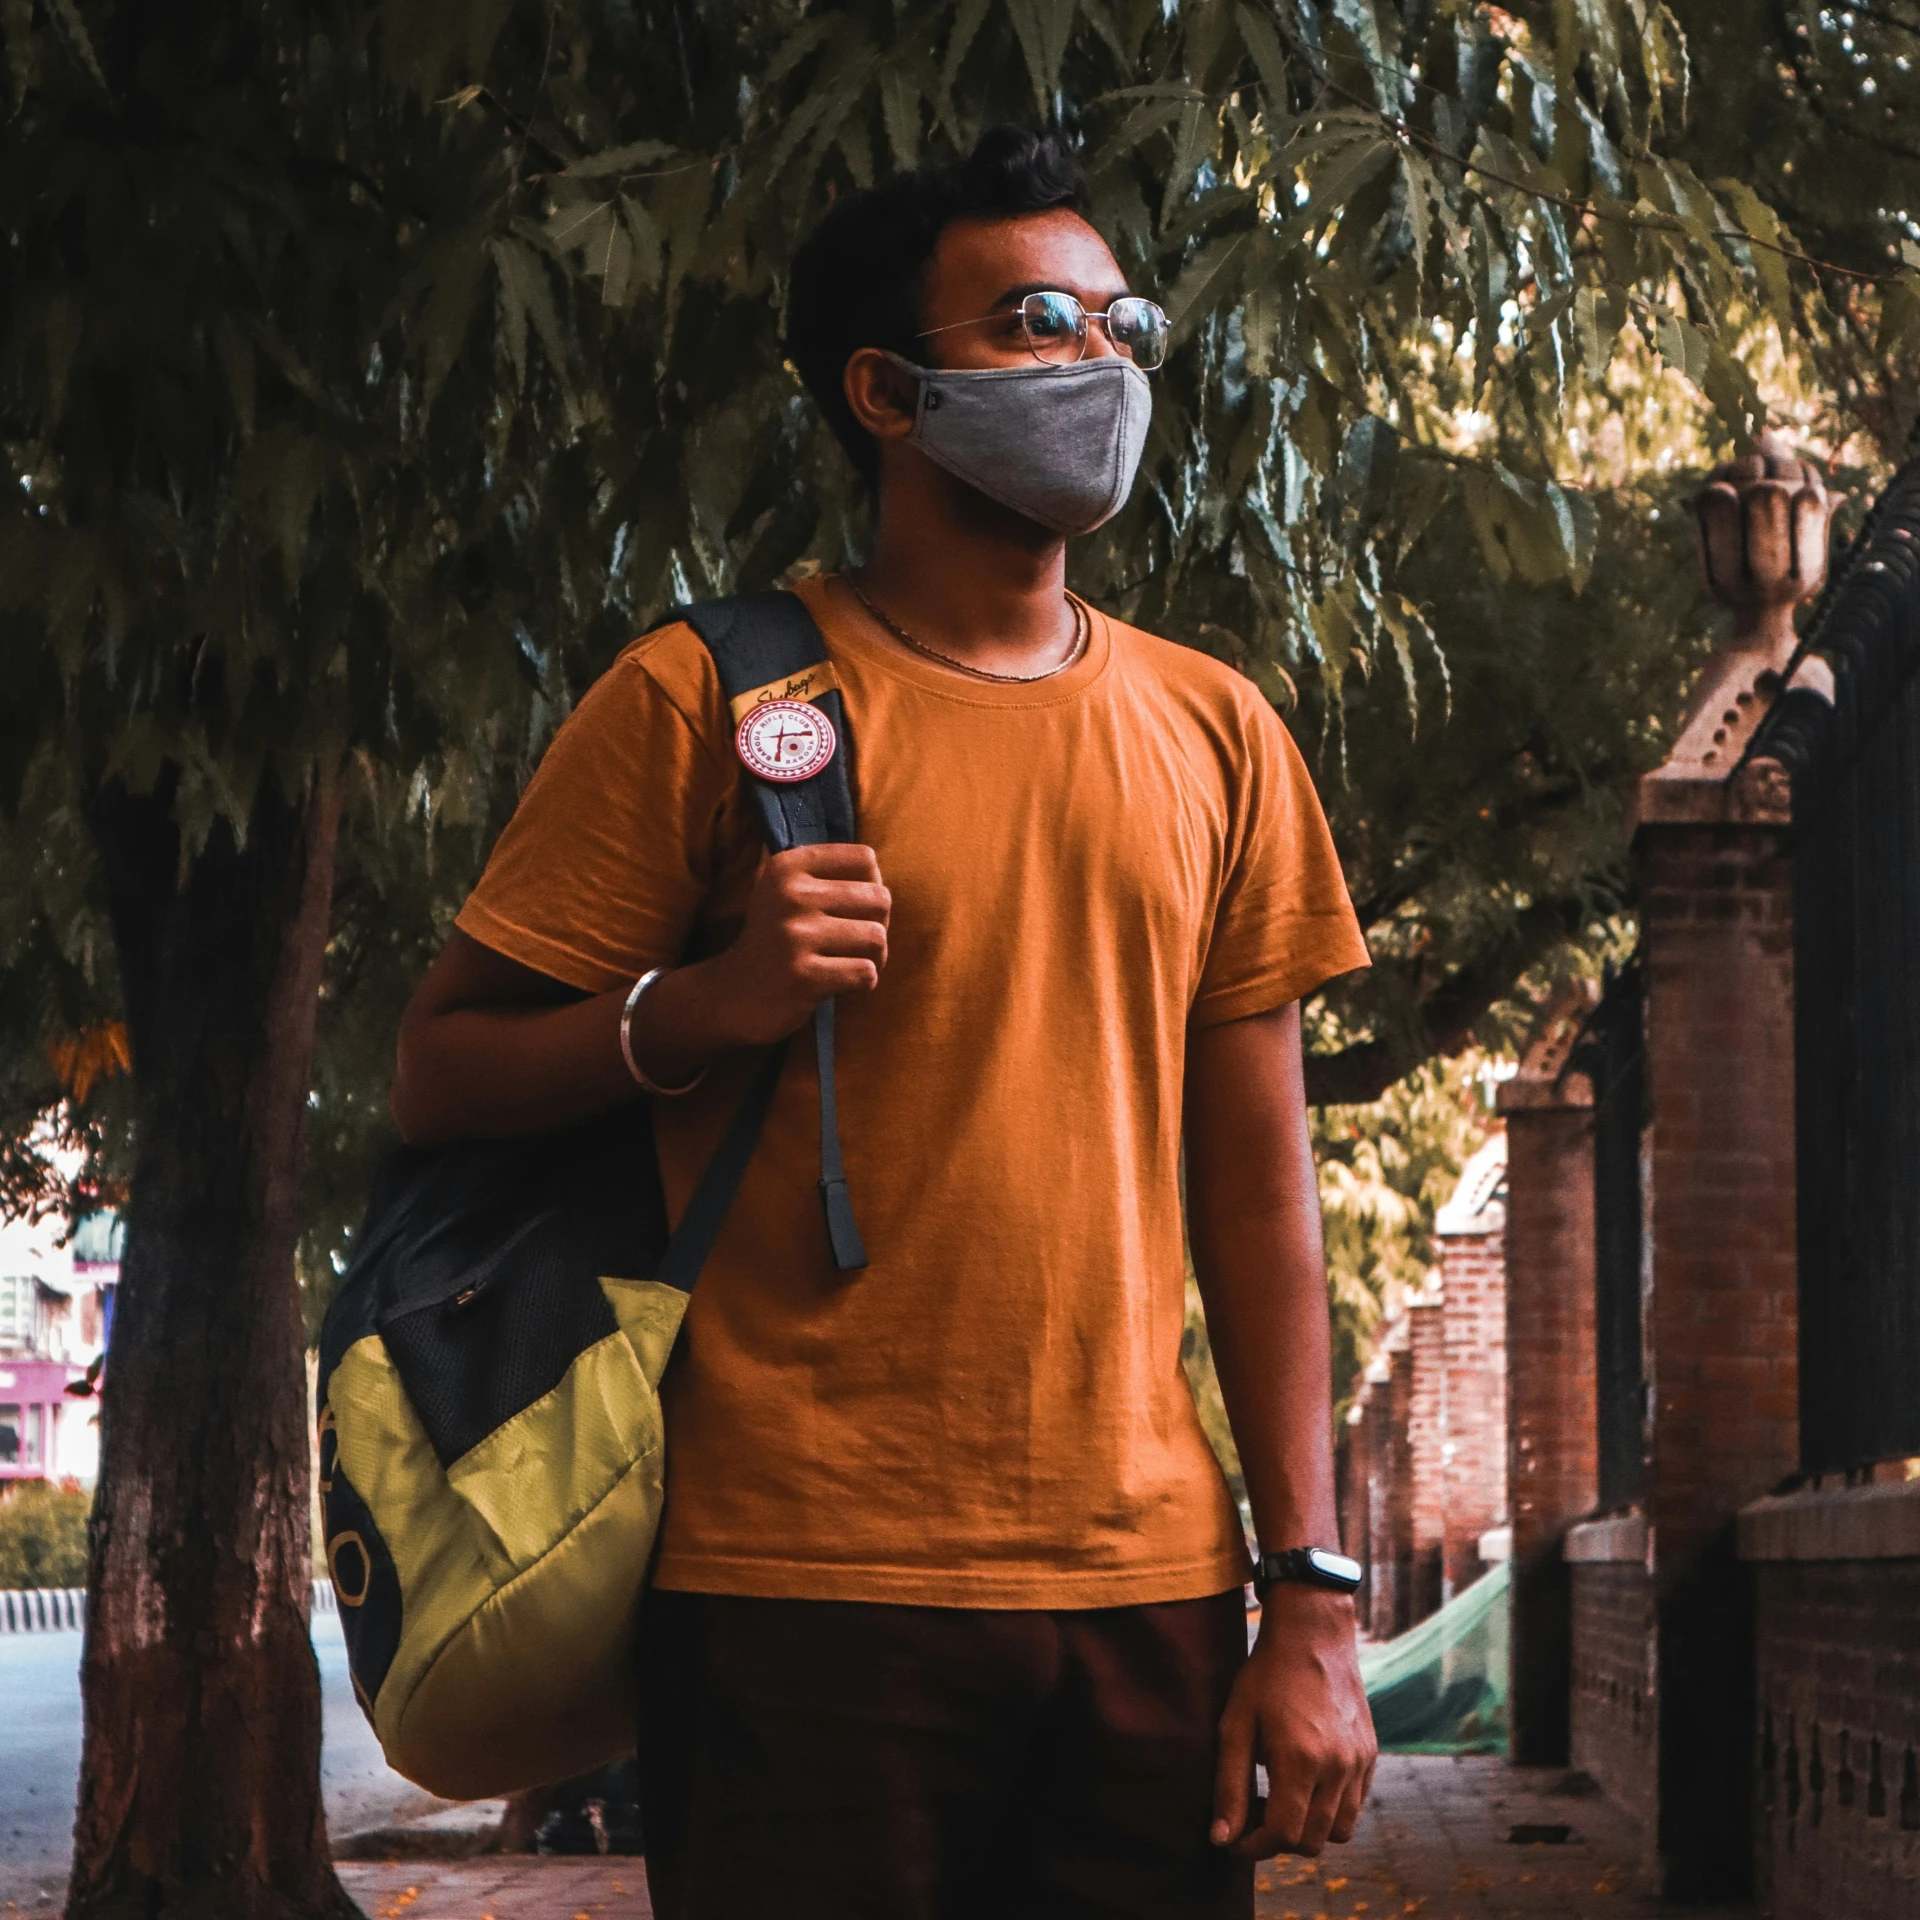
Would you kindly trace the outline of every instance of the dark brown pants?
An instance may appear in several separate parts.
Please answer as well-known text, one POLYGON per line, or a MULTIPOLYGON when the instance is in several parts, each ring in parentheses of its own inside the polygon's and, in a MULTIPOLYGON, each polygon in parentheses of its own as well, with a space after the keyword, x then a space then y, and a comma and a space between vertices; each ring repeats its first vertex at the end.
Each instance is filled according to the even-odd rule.
POLYGON ((655 1593, 642 1638, 640 1774, 649 1884, 659 1920, 1237 1920, 1252 1916, 1252 1868, 1208 1843, 1217 1723, 1247 1646, 1239 1589, 1206 1600, 1083 1611, 1010 1611, 655 1593))

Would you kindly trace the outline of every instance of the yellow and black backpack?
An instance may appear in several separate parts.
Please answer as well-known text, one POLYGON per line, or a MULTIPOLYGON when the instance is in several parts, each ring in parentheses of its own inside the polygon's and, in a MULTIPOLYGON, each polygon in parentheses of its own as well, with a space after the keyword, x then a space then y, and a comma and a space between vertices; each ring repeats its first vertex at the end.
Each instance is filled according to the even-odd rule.
MULTIPOLYGON (((548 1139, 397 1152, 380 1171, 356 1254, 327 1313, 320 1344, 318 1440, 326 1548, 357 1693, 392 1767, 445 1798, 486 1797, 575 1775, 631 1749, 635 1740, 634 1638, 662 1502, 665 1439, 657 1390, 693 1285, 722 1226, 772 1103, 785 1046, 770 1051, 677 1226, 669 1233, 646 1104, 548 1139)), ((823 769, 798 782, 748 777, 773 849, 856 838, 845 717, 816 625, 795 596, 771 592, 679 611, 710 649, 737 722, 765 700, 804 698, 825 712, 837 747, 823 769)), ((843 1270, 866 1265, 841 1166, 834 1098, 832 1001, 814 1017, 821 1092, 821 1192, 834 1259, 843 1270)))

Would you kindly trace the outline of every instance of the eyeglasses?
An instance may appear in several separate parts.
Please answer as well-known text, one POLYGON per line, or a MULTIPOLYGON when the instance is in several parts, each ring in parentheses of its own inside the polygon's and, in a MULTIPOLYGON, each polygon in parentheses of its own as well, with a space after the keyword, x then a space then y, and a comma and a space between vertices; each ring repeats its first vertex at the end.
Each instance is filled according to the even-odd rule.
POLYGON ((1028 348, 1042 362, 1061 365, 1077 363, 1085 356, 1090 323, 1104 324, 1111 345, 1145 371, 1155 370, 1165 361, 1170 325, 1165 311, 1154 302, 1134 295, 1115 299, 1105 313, 1090 314, 1075 296, 1058 290, 1026 294, 1017 309, 985 315, 933 329, 915 337, 923 339, 962 327, 1019 321, 1028 348))

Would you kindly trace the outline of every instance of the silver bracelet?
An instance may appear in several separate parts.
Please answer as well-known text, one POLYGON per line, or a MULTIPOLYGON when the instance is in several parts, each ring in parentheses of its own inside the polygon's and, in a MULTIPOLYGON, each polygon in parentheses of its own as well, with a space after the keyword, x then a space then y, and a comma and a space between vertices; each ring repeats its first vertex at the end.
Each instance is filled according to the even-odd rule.
POLYGON ((698 1086, 704 1078, 706 1069, 701 1069, 689 1082, 677 1087, 663 1086, 651 1079, 640 1066, 633 1051, 631 1030, 634 1013, 644 992, 658 980, 666 970, 654 967, 638 978, 626 998, 619 1023, 619 1044, 624 1061, 633 1079, 645 1093, 669 1097, 686 1094, 698 1086))

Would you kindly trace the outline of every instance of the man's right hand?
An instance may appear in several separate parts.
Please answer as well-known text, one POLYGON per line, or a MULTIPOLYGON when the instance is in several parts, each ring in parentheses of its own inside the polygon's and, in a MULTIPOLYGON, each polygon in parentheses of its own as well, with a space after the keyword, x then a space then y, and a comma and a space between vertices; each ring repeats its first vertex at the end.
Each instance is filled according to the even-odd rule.
POLYGON ((733 944, 711 959, 665 973, 642 998, 631 1026, 635 1055, 650 1078, 660 1085, 681 1086, 726 1050, 775 1042, 803 1026, 821 1001, 843 993, 872 991, 886 962, 891 899, 872 848, 855 844, 823 844, 787 850, 764 859, 750 896, 741 933, 733 944))

